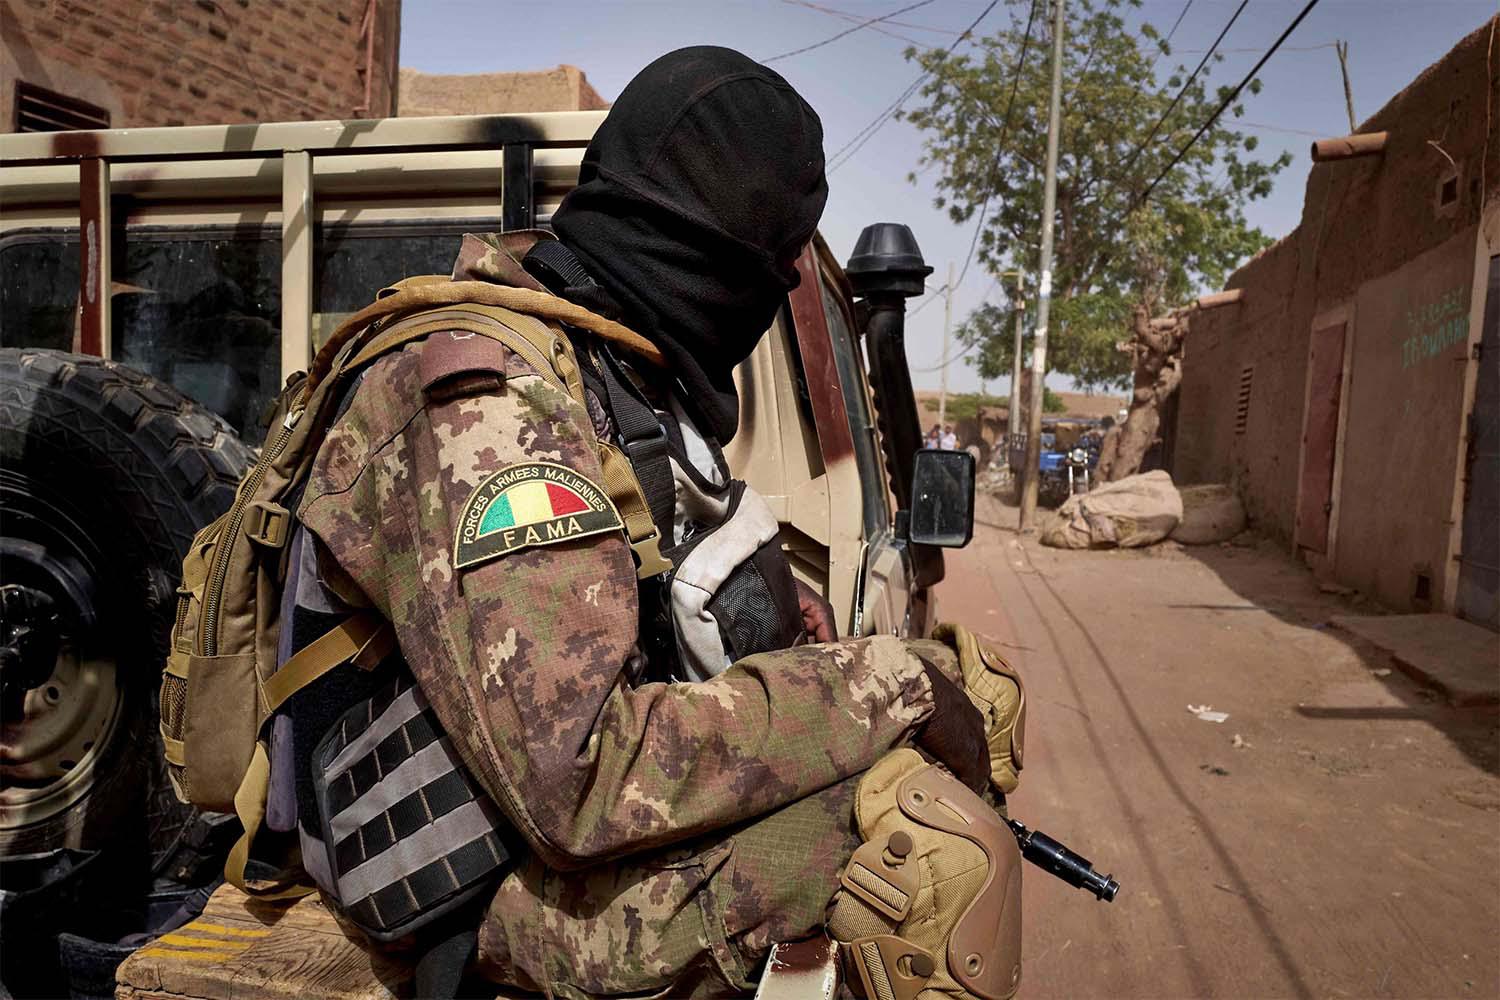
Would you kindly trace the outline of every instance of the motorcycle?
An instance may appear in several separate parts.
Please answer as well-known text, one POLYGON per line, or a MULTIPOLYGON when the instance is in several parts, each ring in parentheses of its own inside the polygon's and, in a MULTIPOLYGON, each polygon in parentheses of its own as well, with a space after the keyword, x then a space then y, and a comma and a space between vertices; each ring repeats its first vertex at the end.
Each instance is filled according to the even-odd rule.
POLYGON ((1090 471, 1093 464, 1097 462, 1097 456, 1092 456, 1084 447, 1076 447, 1068 452, 1064 463, 1066 467, 1068 492, 1069 496, 1088 492, 1091 487, 1090 480, 1090 471))
POLYGON ((1066 451, 1051 451, 1041 454, 1038 485, 1040 502, 1052 506, 1059 506, 1071 496, 1088 492, 1092 484, 1091 470, 1097 465, 1097 454, 1081 446, 1076 446, 1066 451))

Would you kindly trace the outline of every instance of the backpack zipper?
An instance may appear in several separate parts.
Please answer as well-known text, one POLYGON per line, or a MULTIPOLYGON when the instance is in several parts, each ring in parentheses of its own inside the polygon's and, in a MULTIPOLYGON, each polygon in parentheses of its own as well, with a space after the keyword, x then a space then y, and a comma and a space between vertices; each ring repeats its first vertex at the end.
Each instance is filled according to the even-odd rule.
POLYGON ((179 593, 174 626, 172 634, 174 638, 182 633, 188 614, 190 602, 190 593, 179 593))
POLYGON ((267 470, 283 452, 297 423, 305 411, 306 392, 303 388, 298 391, 273 442, 262 449, 262 455, 245 479, 226 518, 204 595, 200 641, 202 656, 217 656, 219 607, 230 558, 245 513, 267 470))

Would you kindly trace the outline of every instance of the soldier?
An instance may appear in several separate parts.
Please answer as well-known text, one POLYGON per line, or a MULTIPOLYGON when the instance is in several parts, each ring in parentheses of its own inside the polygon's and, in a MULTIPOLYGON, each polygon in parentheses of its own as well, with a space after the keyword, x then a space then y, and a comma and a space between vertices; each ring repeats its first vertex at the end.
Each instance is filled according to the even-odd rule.
MULTIPOLYGON (((974 790, 1011 768, 1008 720, 978 650, 961 629, 945 642, 878 637, 774 648, 713 666, 701 683, 659 683, 632 553, 618 515, 586 501, 606 490, 595 438, 629 436, 610 400, 621 376, 649 402, 688 478, 714 485, 727 475, 718 446, 737 429, 733 367, 748 355, 797 279, 793 262, 811 238, 826 199, 821 126, 815 113, 779 75, 728 49, 701 47, 674 52, 649 65, 623 92, 586 153, 579 182, 552 222, 569 258, 533 267, 540 233, 465 238, 453 277, 551 291, 638 331, 653 349, 623 359, 613 374, 590 371, 588 409, 546 383, 531 362, 491 339, 437 333, 373 363, 319 451, 299 517, 316 538, 320 580, 339 601, 372 607, 393 623, 401 652, 472 774, 499 806, 527 849, 489 903, 478 938, 478 969, 493 981, 570 996, 657 993, 714 995, 753 988, 770 945, 820 931, 850 859, 879 818, 855 812, 866 772, 881 763, 885 784, 924 765, 912 750, 895 772, 891 750, 914 745, 974 790), (476 501, 482 484, 508 483, 505 505, 476 501)), ((797 626, 816 640, 830 638, 828 613, 804 592, 797 626)), ((678 542, 695 530, 680 481, 668 529, 678 542)))

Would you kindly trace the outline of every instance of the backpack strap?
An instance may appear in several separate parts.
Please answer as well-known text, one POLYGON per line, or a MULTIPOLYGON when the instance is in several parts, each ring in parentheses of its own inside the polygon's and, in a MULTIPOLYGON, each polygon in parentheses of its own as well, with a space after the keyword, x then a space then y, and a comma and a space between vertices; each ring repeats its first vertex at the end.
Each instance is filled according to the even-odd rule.
POLYGON ((245 872, 254 839, 264 820, 270 781, 270 761, 264 742, 258 740, 248 769, 234 797, 235 812, 244 832, 232 847, 226 859, 224 871, 225 879, 246 894, 264 900, 277 900, 298 898, 316 891, 316 886, 305 883, 291 876, 282 877, 267 885, 252 884, 247 880, 245 872))
POLYGON ((602 317, 583 307, 549 293, 474 280, 464 281, 435 280, 431 275, 401 282, 388 294, 346 319, 317 353, 309 370, 309 391, 330 374, 337 359, 348 343, 378 321, 394 315, 443 306, 487 305, 496 306, 529 316, 556 321, 584 330, 633 353, 659 367, 665 366, 665 360, 659 349, 644 337, 619 323, 602 317))
POLYGON ((290 697, 341 664, 352 661, 363 669, 372 669, 397 647, 392 625, 372 611, 362 611, 353 615, 291 656, 261 687, 266 716, 270 716, 290 697))
MULTIPOLYGON (((287 699, 336 667, 349 661, 369 670, 395 648, 394 628, 373 611, 359 611, 295 654, 260 687, 267 720, 287 699)), ((224 872, 226 880, 245 893, 263 900, 291 899, 312 893, 317 888, 290 877, 280 878, 264 886, 247 881, 245 872, 255 837, 264 820, 270 780, 270 763, 264 740, 257 741, 250 765, 234 797, 234 809, 244 831, 227 856, 224 872)))

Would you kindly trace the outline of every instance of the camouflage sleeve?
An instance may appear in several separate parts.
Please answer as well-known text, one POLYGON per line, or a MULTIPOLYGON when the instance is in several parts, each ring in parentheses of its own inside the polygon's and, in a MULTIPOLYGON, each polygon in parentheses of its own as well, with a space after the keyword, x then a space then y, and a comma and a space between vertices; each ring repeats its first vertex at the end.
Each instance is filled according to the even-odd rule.
POLYGON ((322 450, 301 516, 367 597, 394 621, 403 652, 448 733, 480 779, 542 858, 555 867, 581 866, 731 825, 790 803, 869 767, 931 713, 932 691, 919 661, 895 638, 882 636, 751 656, 704 684, 629 684, 626 667, 634 653, 638 628, 636 575, 627 542, 619 530, 523 548, 455 569, 462 513, 478 486, 498 471, 534 462, 558 463, 593 483, 602 481, 588 416, 579 404, 507 359, 507 378, 464 382, 469 391, 423 395, 422 353, 441 345, 428 342, 376 364, 322 450))

